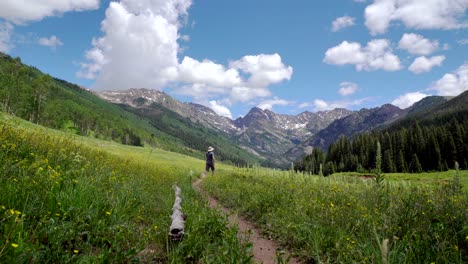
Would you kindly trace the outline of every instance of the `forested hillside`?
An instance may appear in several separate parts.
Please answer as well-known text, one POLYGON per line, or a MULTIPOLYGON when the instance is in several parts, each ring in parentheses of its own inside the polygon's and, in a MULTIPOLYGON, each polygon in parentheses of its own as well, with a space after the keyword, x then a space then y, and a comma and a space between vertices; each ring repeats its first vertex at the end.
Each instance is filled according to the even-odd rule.
POLYGON ((57 129, 66 130, 76 134, 114 140, 128 145, 142 145, 144 141, 150 142, 153 138, 155 144, 164 144, 166 135, 162 134, 145 122, 130 114, 123 111, 117 107, 102 100, 90 92, 78 86, 52 77, 41 72, 35 68, 24 65, 19 58, 14 59, 7 55, 0 53, 0 98, 2 110, 14 115, 38 124, 57 129), (154 139, 156 135, 160 140, 154 139))
POLYGON ((383 172, 406 172, 443 171, 453 167, 457 161, 461 169, 468 169, 468 91, 458 96, 444 103, 435 105, 413 114, 383 130, 358 135, 351 139, 343 137, 329 146, 326 156, 321 150, 315 150, 312 154, 304 158, 296 165, 296 169, 308 171, 318 174, 322 163, 324 173, 329 174, 334 172, 353 171, 371 171, 375 166, 376 148, 377 142, 381 142, 382 150, 383 172))
POLYGON ((151 124, 159 130, 168 134, 173 135, 181 140, 186 147, 203 150, 208 146, 214 146, 216 149, 216 156, 222 159, 238 165, 254 164, 262 162, 265 165, 270 165, 263 161, 258 157, 248 152, 232 142, 231 140, 225 137, 219 132, 197 123, 193 123, 188 119, 154 102, 151 106, 143 108, 136 108, 126 105, 121 105, 122 108, 134 113, 139 116, 148 119, 151 124))
POLYGON ((218 159, 240 164, 257 163, 259 159, 240 148, 234 143, 208 129, 202 129, 168 110, 159 110, 160 115, 148 115, 149 120, 142 116, 138 116, 116 105, 103 100, 90 91, 76 85, 50 76, 41 72, 37 69, 23 64, 19 58, 14 58, 0 52, 0 109, 21 118, 40 125, 69 132, 74 134, 110 140, 129 145, 141 146, 147 144, 168 150, 202 158, 208 145, 212 145, 217 149, 218 159))

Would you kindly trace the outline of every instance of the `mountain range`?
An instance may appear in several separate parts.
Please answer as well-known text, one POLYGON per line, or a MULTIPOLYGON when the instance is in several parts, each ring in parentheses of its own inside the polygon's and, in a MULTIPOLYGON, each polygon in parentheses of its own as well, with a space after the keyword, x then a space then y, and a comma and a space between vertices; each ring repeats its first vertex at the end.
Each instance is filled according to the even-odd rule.
POLYGON ((123 91, 113 91, 95 92, 98 96, 112 103, 131 107, 135 109, 153 109, 158 106, 166 108, 195 123, 217 131, 235 142, 244 149, 262 159, 266 159, 277 165, 283 165, 287 162, 292 161, 297 157, 284 158, 284 153, 328 126, 334 121, 347 116, 353 112, 345 109, 337 109, 314 113, 306 111, 298 115, 290 115, 278 114, 268 110, 263 110, 257 107, 252 108, 244 117, 240 117, 234 120, 217 114, 209 108, 198 104, 180 102, 163 92, 147 89, 130 89, 123 91))
POLYGON ((263 110, 257 107, 252 108, 247 114, 234 120, 217 114, 209 108, 198 104, 190 103, 182 103, 163 92, 147 89, 130 89, 123 91, 113 91, 95 92, 98 96, 110 102, 135 109, 153 109, 157 107, 166 108, 195 123, 217 131, 237 144, 242 148, 262 159, 269 161, 276 166, 285 166, 305 155, 310 154, 313 148, 320 148, 326 151, 327 147, 342 136, 351 137, 358 134, 370 131, 377 128, 387 126, 393 122, 402 119, 408 115, 447 101, 447 98, 437 96, 429 97, 420 101, 412 107, 404 109, 388 104, 370 109, 363 108, 357 112, 339 108, 326 111, 321 111, 314 113, 306 111, 296 115, 279 114, 267 109, 263 110))
POLYGON ((327 111, 311 112, 306 111, 296 115, 279 114, 272 111, 254 107, 244 116, 234 120, 220 115, 208 107, 199 104, 180 102, 163 92, 144 88, 119 91, 92 91, 42 73, 36 68, 22 64, 20 58, 13 58, 0 52, 0 100, 2 110, 35 123, 81 135, 97 137, 121 142, 125 144, 140 145, 146 144, 202 158, 208 145, 214 146, 221 160, 238 164, 259 163, 270 166, 285 167, 311 152, 315 147, 326 151, 328 146, 343 136, 350 137, 377 129, 383 129, 395 123, 404 124, 410 120, 437 119, 437 113, 457 112, 466 102, 465 97, 450 98, 438 96, 426 97, 409 108, 403 109, 388 104, 378 107, 353 111, 339 108, 327 111))

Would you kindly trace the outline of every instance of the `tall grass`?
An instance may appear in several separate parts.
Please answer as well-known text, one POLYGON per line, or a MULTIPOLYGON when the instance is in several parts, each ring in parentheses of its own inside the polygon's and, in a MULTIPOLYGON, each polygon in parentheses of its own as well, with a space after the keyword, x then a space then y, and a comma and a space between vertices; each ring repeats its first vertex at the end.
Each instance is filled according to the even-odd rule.
POLYGON ((237 229, 227 227, 227 218, 208 208, 206 203, 191 187, 189 172, 193 163, 186 163, 182 156, 171 164, 155 161, 151 155, 141 155, 132 148, 123 148, 119 153, 126 153, 125 157, 102 151, 94 147, 85 146, 65 137, 39 129, 26 128, 1 121, 0 129, 0 263, 97 263, 157 262, 170 263, 238 263, 250 261, 250 246, 236 240, 237 229), (167 240, 171 208, 174 198, 172 187, 178 181, 183 190, 183 208, 188 216, 185 239, 176 245, 167 240))
POLYGON ((204 187, 226 205, 237 209, 257 223, 266 234, 274 237, 290 248, 305 262, 348 263, 466 263, 468 259, 468 195, 457 180, 452 180, 436 186, 392 181, 378 187, 375 182, 354 177, 339 176, 327 178, 258 168, 244 168, 222 173, 205 180, 204 187))

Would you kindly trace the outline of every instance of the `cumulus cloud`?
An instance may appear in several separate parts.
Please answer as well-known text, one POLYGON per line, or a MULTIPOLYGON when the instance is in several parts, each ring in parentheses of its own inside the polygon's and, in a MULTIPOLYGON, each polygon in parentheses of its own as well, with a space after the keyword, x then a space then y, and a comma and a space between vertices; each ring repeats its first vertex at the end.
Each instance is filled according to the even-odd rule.
POLYGON ((279 54, 270 54, 248 55, 227 64, 221 64, 208 59, 200 60, 186 56, 179 61, 181 50, 177 41, 189 41, 189 36, 180 35, 180 30, 188 14, 188 9, 193 1, 190 0, 122 0, 118 2, 111 2, 106 11, 106 16, 101 25, 102 37, 93 39, 92 46, 85 54, 86 61, 81 64, 81 69, 76 76, 95 80, 94 88, 100 90, 110 90, 127 89, 133 87, 143 87, 160 90, 168 88, 175 94, 192 97, 195 101, 214 108, 216 112, 225 116, 230 116, 228 106, 240 102, 250 102, 258 98, 264 98, 272 96, 268 86, 290 79, 293 71, 292 67, 284 64, 279 54))
POLYGON ((5 53, 9 52, 12 47, 11 41, 11 37, 13 29, 13 27, 10 23, 6 22, 2 22, 4 23, 0 23, 0 52, 5 52, 5 53))
POLYGON ((468 63, 465 63, 456 70, 454 72, 445 74, 442 78, 435 82, 428 90, 437 90, 438 95, 445 96, 455 96, 467 90, 468 90, 468 63))
POLYGON ((372 35, 382 34, 386 32, 392 21, 402 22, 406 27, 416 29, 455 29, 468 27, 468 22, 464 18, 465 11, 468 7, 468 0, 456 0, 452 1, 442 0, 389 0, 375 0, 372 4, 366 7, 365 12, 365 23, 367 27, 372 35))
POLYGON ((336 32, 344 28, 352 26, 355 24, 355 19, 354 17, 346 16, 342 16, 344 17, 339 17, 335 19, 332 23, 332 31, 335 32, 336 32))
POLYGON ((468 45, 468 39, 460 39, 462 40, 458 40, 458 43, 461 45, 468 45))
POLYGON ((412 93, 407 93, 403 95, 400 96, 391 102, 391 104, 403 109, 407 108, 411 106, 415 103, 428 96, 430 95, 424 93, 418 92, 414 92, 412 93))
POLYGON ((358 90, 358 86, 356 83, 348 82, 342 82, 341 84, 340 82, 340 87, 338 91, 338 93, 342 95, 343 96, 347 96, 353 94, 358 90))
POLYGON ((63 42, 58 38, 54 35, 53 35, 49 38, 40 38, 38 41, 38 42, 40 45, 49 47, 53 49, 54 49, 58 46, 62 46, 63 44, 63 42))
POLYGON ((405 33, 400 40, 398 48, 407 50, 409 53, 419 55, 428 55, 432 53, 436 50, 437 50, 439 46, 439 42, 436 40, 431 41, 418 34, 410 33, 405 33))
POLYGON ((119 2, 111 2, 106 11, 106 16, 100 27, 105 36, 92 40, 92 48, 86 52, 87 62, 81 63, 81 69, 76 76, 96 78, 95 88, 113 90, 135 87, 144 87, 156 89, 160 89, 170 81, 177 79, 178 69, 178 60, 177 56, 179 47, 177 40, 179 36, 177 31, 180 27, 179 19, 187 14, 187 10, 191 4, 190 0, 151 1, 147 0, 123 0, 119 2))
POLYGON ((339 45, 331 48, 326 51, 324 61, 325 63, 337 65, 344 65, 348 64, 355 65, 356 70, 359 71, 363 70, 368 71, 382 70, 389 71, 396 71, 402 68, 399 58, 393 53, 390 42, 385 39, 375 39, 368 42, 367 46, 363 47, 358 43, 344 41, 339 45))
POLYGON ((355 100, 348 100, 330 101, 326 101, 322 99, 316 99, 312 102, 310 103, 306 102, 299 105, 300 108, 305 108, 312 107, 314 112, 315 111, 321 111, 332 110, 338 108, 350 108, 361 105, 365 102, 370 100, 371 98, 369 97, 365 97, 367 98, 363 98, 355 100))
POLYGON ((267 110, 272 110, 275 105, 282 105, 284 106, 292 104, 293 102, 278 98, 279 97, 274 97, 274 98, 262 101, 261 103, 256 106, 264 110, 269 109, 267 110))
POLYGON ((280 83, 285 80, 290 80, 293 72, 293 67, 284 65, 280 55, 275 53, 276 54, 262 54, 253 56, 253 55, 244 56, 240 60, 234 61, 230 63, 230 67, 242 71, 247 74, 250 74, 250 76, 246 83, 250 87, 266 87, 272 84, 280 83))
POLYGON ((234 103, 236 102, 240 102, 244 103, 249 101, 253 99, 254 98, 262 98, 266 97, 271 96, 271 93, 269 89, 265 88, 257 88, 242 86, 237 86, 239 87, 234 87, 231 89, 229 99, 234 103))
POLYGON ((223 65, 217 64, 209 60, 205 60, 201 62, 189 57, 184 57, 180 65, 178 65, 178 81, 189 83, 201 83, 205 84, 209 86, 224 87, 230 87, 240 85, 242 81, 240 77, 239 72, 235 69, 226 69, 223 65))
MULTIPOLYGON (((39 21, 46 17, 63 15, 63 13, 73 11, 80 11, 97 9, 99 6, 99 0, 62 0, 58 1, 54 0, 42 0, 26 1, 4 0, 0 2, 0 18, 6 21, 0 24, 0 51, 9 52, 13 46, 11 39, 11 36, 14 28, 12 24, 23 25, 32 21, 39 21)), ((59 39, 53 46, 50 38, 48 43, 45 38, 43 43, 52 48, 54 48, 61 43, 59 39)))
POLYGON ((426 56, 422 56, 417 58, 416 58, 412 64, 410 65, 408 69, 412 72, 416 74, 418 74, 431 71, 433 67, 438 66, 442 66, 443 61, 445 60, 445 56, 434 56, 430 58, 424 57, 426 56))
POLYGON ((10 21, 16 24, 24 24, 31 21, 39 21, 46 17, 60 15, 66 12, 73 11, 93 10, 99 8, 99 0, 43 0, 25 1, 9 0, 5 0, 0 2, 0 17, 8 21, 10 21))
POLYGON ((218 115, 227 117, 231 119, 232 119, 232 114, 230 110, 227 107, 220 104, 217 101, 213 100, 209 102, 209 104, 210 108, 214 110, 218 115))

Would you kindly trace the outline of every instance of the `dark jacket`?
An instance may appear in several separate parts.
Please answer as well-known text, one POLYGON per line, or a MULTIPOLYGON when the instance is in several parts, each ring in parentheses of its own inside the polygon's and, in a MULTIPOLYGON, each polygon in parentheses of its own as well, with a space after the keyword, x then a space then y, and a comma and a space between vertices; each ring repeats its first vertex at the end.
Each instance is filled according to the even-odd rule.
POLYGON ((211 152, 207 152, 206 155, 206 163, 209 164, 214 164, 215 159, 214 158, 214 153, 210 151, 211 152))

